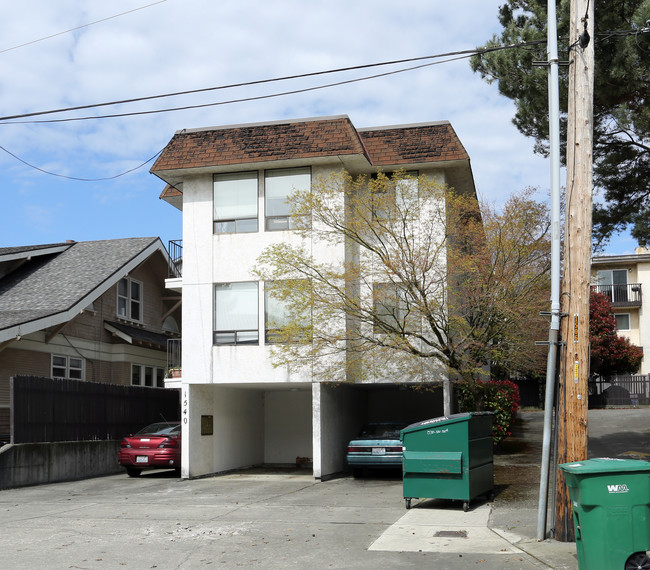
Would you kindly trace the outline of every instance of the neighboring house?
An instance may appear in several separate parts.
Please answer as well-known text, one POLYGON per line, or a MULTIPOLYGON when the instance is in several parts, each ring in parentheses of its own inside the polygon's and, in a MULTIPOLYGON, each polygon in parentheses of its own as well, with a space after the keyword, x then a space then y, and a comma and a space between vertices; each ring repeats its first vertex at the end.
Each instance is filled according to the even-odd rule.
MULTIPOLYGON (((618 330, 621 335, 630 339, 631 343, 640 347, 645 351, 645 343, 648 342, 650 348, 650 296, 644 299, 643 292, 650 293, 650 249, 637 247, 633 255, 596 256, 592 258, 591 282, 593 290, 607 295, 611 299, 618 330)), ((643 358, 638 374, 646 375, 650 373, 650 363, 643 358)))
MULTIPOLYGON (((182 388, 183 444, 182 477, 193 477, 251 465, 303 463, 305 457, 312 460, 314 477, 323 478, 345 470, 345 445, 365 421, 382 420, 416 421, 442 415, 442 390, 418 391, 404 389, 412 378, 393 376, 380 382, 333 385, 316 381, 310 374, 272 366, 265 314, 272 310, 263 284, 254 280, 249 272, 262 250, 271 243, 298 239, 289 228, 288 192, 297 187, 308 188, 312 180, 344 169, 353 175, 403 169, 425 175, 460 192, 476 194, 468 155, 448 122, 356 129, 347 116, 319 118, 177 131, 150 171, 168 184, 160 197, 183 211, 183 278, 167 281, 168 287, 183 291, 182 377, 166 384, 182 388)), ((312 244, 313 255, 342 261, 346 249, 320 251, 312 244)))
POLYGON ((69 242, 45 245, 0 248, 0 434, 0 438, 9 434, 10 377, 17 375, 63 378, 117 384, 163 387, 167 368, 167 339, 179 337, 181 321, 180 295, 165 289, 164 280, 169 276, 170 258, 159 238, 132 238, 85 242, 69 242))

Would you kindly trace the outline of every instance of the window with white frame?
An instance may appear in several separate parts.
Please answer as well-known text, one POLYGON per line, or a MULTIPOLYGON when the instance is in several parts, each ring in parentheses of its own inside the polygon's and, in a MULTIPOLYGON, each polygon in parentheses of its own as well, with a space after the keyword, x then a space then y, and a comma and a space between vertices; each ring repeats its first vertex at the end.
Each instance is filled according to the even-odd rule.
POLYGON ((269 170, 265 172, 265 227, 267 231, 291 230, 291 215, 289 197, 293 192, 309 190, 311 186, 311 167, 269 170))
POLYGON ((140 322, 142 321, 142 304, 143 286, 141 282, 128 278, 123 278, 118 282, 117 291, 117 313, 119 317, 140 322))
POLYGON ((131 364, 131 384, 135 386, 160 387, 164 389, 164 378, 165 374, 163 368, 137 364, 131 364))
POLYGON ((234 283, 219 283, 215 285, 214 338, 213 342, 217 345, 258 344, 259 340, 259 328, 258 317, 259 313, 258 282, 236 282, 234 283))
POLYGON ((373 295, 374 315, 375 319, 374 328, 375 333, 382 333, 392 331, 405 329, 408 311, 404 296, 400 291, 397 285, 393 283, 375 283, 373 286, 373 295))
POLYGON ((221 174, 214 175, 213 184, 214 233, 249 233, 258 231, 258 172, 245 172, 221 174))
POLYGON ((631 326, 630 318, 630 314, 624 313, 615 313, 614 315, 616 322, 617 330, 621 331, 625 331, 630 330, 631 326))
MULTIPOLYGON (((412 202, 412 193, 418 191, 418 171, 408 171, 403 173, 403 177, 393 183, 394 172, 385 173, 387 180, 387 185, 377 184, 374 188, 372 197, 373 203, 373 215, 376 220, 387 220, 390 211, 403 210, 408 203, 412 202)), ((374 174, 371 178, 376 179, 378 175, 374 174)))
MULTIPOLYGON (((283 342, 306 342, 311 339, 310 322, 311 318, 309 309, 305 307, 292 307, 288 301, 273 294, 273 282, 266 282, 264 290, 265 314, 265 342, 271 344, 283 342)), ((309 287, 309 282, 305 280, 284 282, 284 286, 290 283, 294 287, 309 287)))
POLYGON ((52 355, 51 362, 51 372, 52 378, 58 378, 82 380, 84 376, 84 359, 79 357, 66 356, 62 355, 52 355))

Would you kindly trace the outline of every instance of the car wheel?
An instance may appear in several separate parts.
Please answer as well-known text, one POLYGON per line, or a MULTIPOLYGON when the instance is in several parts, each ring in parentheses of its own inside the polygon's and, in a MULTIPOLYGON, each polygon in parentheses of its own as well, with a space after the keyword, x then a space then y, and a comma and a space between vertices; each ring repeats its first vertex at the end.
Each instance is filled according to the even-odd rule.
POLYGON ((354 478, 358 478, 362 477, 363 473, 363 468, 353 468, 352 470, 352 474, 354 478))
POLYGON ((129 477, 139 477, 141 473, 142 470, 140 469, 135 468, 131 467, 127 467, 126 469, 129 477))
POLYGON ((650 558, 646 552, 638 552, 629 557, 625 565, 625 570, 645 570, 650 568, 650 558))

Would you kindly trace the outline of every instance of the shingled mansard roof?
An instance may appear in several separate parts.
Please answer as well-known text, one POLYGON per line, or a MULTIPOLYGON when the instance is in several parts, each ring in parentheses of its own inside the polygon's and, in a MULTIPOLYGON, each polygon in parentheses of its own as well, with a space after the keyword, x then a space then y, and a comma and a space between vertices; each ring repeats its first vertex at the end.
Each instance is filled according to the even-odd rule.
POLYGON ((357 172, 371 172, 378 167, 396 167, 435 162, 469 162, 469 157, 450 123, 446 121, 431 123, 356 129, 346 115, 330 117, 281 121, 177 131, 150 170, 169 184, 161 197, 172 197, 175 191, 172 187, 181 182, 183 174, 206 172, 212 169, 240 168, 244 165, 254 168, 256 163, 274 161, 280 166, 299 160, 309 160, 315 162, 337 158, 345 167, 357 172))
POLYGON ((159 238, 148 237, 84 242, 71 242, 35 246, 0 248, 0 342, 67 322, 155 252, 159 251, 167 258, 167 253, 159 238))

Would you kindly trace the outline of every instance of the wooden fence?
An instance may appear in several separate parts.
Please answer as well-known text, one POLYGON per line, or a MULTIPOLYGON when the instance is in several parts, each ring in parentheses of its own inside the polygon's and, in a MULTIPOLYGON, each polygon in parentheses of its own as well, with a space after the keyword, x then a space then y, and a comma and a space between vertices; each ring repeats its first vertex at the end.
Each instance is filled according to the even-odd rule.
POLYGON ((167 389, 94 383, 75 380, 65 380, 23 376, 11 377, 11 443, 24 443, 99 440, 119 439, 125 435, 137 431, 149 423, 165 420, 172 421, 180 419, 180 396, 178 391, 167 389))
POLYGON ((650 404, 650 379, 648 375, 619 375, 615 376, 598 377, 593 380, 594 389, 592 394, 589 401, 593 401, 595 406, 610 405, 646 405, 650 404))

